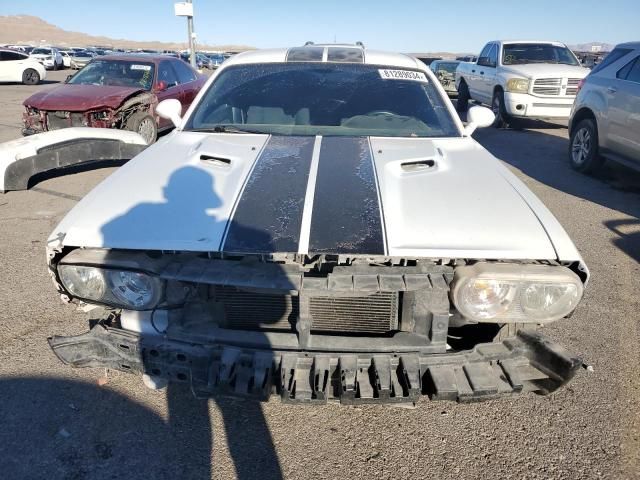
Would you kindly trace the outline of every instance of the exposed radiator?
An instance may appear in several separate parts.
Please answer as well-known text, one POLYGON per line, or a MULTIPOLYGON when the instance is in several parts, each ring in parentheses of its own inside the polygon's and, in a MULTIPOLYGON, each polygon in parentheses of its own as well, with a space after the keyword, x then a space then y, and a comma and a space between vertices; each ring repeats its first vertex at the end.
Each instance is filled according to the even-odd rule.
POLYGON ((391 330, 397 329, 398 319, 398 292, 381 292, 372 295, 355 297, 313 297, 309 300, 312 319, 312 330, 319 331, 365 333, 385 333, 391 330))
POLYGON ((238 290, 234 287, 219 286, 213 288, 216 302, 222 306, 224 313, 224 319, 223 326, 227 328, 254 330, 266 329, 285 330, 292 330, 297 320, 299 309, 298 297, 286 295, 274 295, 257 293, 238 290))
MULTIPOLYGON (((365 333, 382 334, 398 328, 398 292, 381 292, 369 295, 351 296, 319 296, 310 298, 310 311, 312 319, 311 331, 343 333, 365 333)), ((222 308, 224 320, 221 325, 226 328, 253 330, 280 330, 293 331, 299 314, 299 296, 278 295, 241 291, 234 287, 222 286, 213 286, 213 293, 216 303, 222 308)))

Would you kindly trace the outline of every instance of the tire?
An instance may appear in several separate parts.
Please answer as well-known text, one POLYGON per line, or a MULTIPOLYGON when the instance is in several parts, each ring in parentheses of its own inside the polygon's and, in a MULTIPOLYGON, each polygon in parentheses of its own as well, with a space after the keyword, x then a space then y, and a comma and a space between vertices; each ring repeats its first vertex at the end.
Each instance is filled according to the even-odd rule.
POLYGON ((148 145, 149 145, 155 142, 157 138, 157 125, 154 118, 146 112, 136 112, 126 121, 126 129, 140 134, 144 138, 148 145))
POLYGON ((457 104, 456 104, 458 112, 466 112, 469 107, 470 94, 469 93, 468 86, 464 80, 461 80, 457 89, 458 93, 457 104))
POLYGON ((25 85, 35 85, 39 83, 40 81, 40 76, 38 72, 34 69, 29 68, 24 71, 22 77, 22 83, 25 85))
POLYGON ((596 173, 601 167, 604 162, 598 151, 598 136, 597 127, 593 119, 588 118, 580 121, 576 127, 571 132, 569 144, 569 159, 571 167, 580 172, 589 174, 596 173))
POLYGON ((52 70, 57 71, 58 69, 58 64, 55 60, 53 64, 52 70))
POLYGON ((493 125, 496 128, 507 128, 514 121, 506 111, 504 100, 504 92, 499 89, 494 92, 492 100, 491 108, 495 116, 495 119, 493 125))

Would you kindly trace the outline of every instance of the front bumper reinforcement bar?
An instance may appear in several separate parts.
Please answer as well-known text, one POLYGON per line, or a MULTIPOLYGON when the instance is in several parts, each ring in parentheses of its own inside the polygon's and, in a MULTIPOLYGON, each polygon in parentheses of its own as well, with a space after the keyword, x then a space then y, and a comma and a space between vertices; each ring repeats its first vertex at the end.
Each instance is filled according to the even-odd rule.
POLYGON ((538 333, 522 331, 515 337, 496 343, 479 344, 471 351, 441 354, 338 353, 258 350, 219 344, 193 344, 158 336, 143 336, 99 323, 83 335, 67 337, 56 336, 49 339, 50 346, 61 361, 74 367, 100 367, 164 377, 172 381, 189 382, 195 395, 201 397, 220 395, 242 396, 267 401, 272 394, 278 394, 285 403, 322 403, 339 400, 341 404, 417 402, 420 396, 427 396, 433 400, 451 400, 461 402, 479 401, 531 391, 546 395, 567 383, 581 366, 582 360, 538 333))

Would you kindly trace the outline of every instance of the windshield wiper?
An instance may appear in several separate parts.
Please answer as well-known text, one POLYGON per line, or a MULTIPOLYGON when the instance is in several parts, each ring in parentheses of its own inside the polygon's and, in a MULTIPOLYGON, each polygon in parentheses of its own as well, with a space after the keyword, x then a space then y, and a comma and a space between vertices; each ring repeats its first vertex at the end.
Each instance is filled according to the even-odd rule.
POLYGON ((213 127, 203 128, 197 128, 188 130, 188 131, 195 132, 220 133, 263 133, 265 132, 254 130, 248 129, 244 129, 233 126, 221 125, 217 125, 213 127))

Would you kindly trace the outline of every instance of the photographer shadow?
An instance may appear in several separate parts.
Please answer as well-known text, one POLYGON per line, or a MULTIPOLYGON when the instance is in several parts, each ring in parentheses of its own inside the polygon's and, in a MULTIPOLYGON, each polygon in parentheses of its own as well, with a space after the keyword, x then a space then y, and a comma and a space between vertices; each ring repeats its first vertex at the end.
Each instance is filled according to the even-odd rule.
MULTIPOLYGON (((214 178, 207 170, 193 166, 184 166, 172 173, 163 190, 164 202, 140 202, 124 214, 102 226, 104 244, 109 248, 126 249, 127 245, 136 244, 156 245, 152 250, 189 250, 188 242, 207 242, 212 238, 218 238, 226 227, 226 221, 218 221, 212 211, 221 206, 221 200, 215 191, 214 178)), ((260 404, 257 400, 213 397, 222 416, 229 450, 238 479, 282 479, 282 473, 271 435, 260 404)), ((212 417, 212 407, 207 400, 196 399, 185 384, 170 382, 167 388, 167 397, 169 425, 175 460, 183 468, 181 478, 210 478, 214 472, 209 468, 216 465, 212 457, 214 437, 212 417)), ((235 224, 234 231, 260 239, 265 245, 270 243, 270 234, 235 224)))

